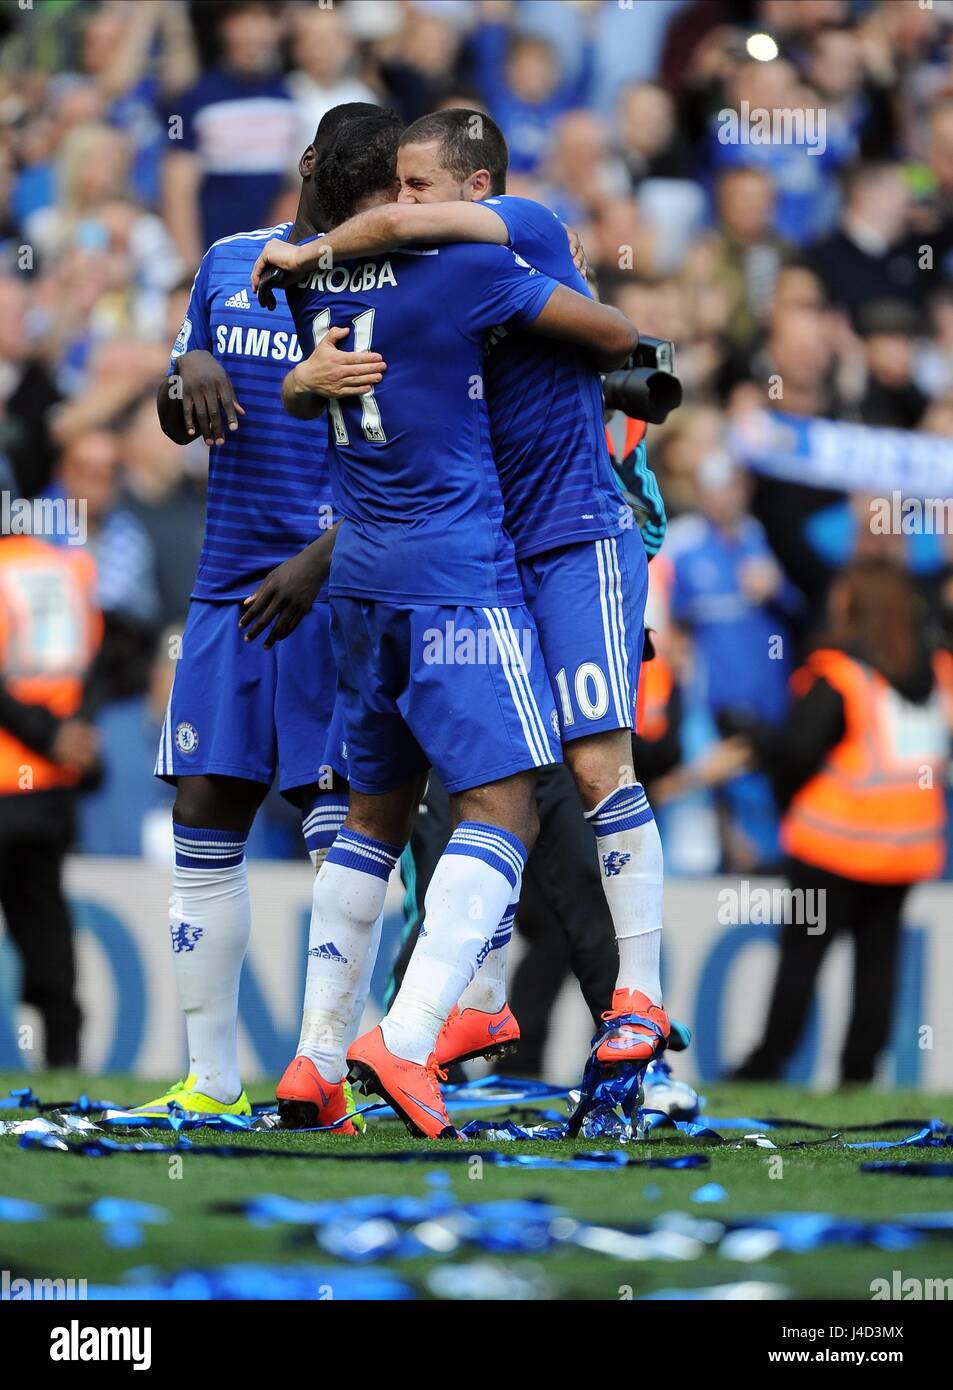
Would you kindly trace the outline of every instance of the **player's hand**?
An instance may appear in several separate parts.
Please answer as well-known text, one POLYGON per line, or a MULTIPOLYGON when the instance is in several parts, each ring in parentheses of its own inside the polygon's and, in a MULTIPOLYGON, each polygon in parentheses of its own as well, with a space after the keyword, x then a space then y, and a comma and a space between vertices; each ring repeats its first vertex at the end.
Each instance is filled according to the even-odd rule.
POLYGON ((368 394, 382 378, 387 365, 378 352, 347 352, 339 350, 336 344, 349 335, 351 329, 332 326, 310 357, 297 365, 294 377, 301 387, 315 394, 331 398, 337 398, 368 394))
POLYGON ((320 537, 308 547, 271 571, 254 594, 244 600, 244 611, 238 625, 244 630, 246 642, 253 641, 271 626, 263 646, 268 649, 291 634, 310 610, 329 572, 336 531, 336 526, 320 537))
POLYGON ((80 719, 66 719, 57 729, 50 750, 50 758, 55 763, 74 767, 85 773, 90 771, 98 766, 100 746, 99 734, 95 727, 80 719))
POLYGON ((237 400, 229 377, 223 366, 208 351, 194 350, 177 358, 175 375, 180 379, 184 420, 187 434, 193 437, 198 432, 208 445, 225 443, 226 430, 234 432, 238 427, 238 417, 246 414, 237 400))
POLYGON ((276 307, 273 289, 292 282, 304 269, 301 249, 279 238, 272 238, 266 244, 256 261, 252 271, 251 284, 263 307, 272 310, 276 307), (269 277, 263 293, 258 294, 262 287, 262 278, 269 269, 282 272, 277 276, 269 277))
POLYGON ((565 227, 574 264, 576 268, 584 278, 588 280, 590 276, 590 268, 581 238, 575 229, 566 225, 565 227))

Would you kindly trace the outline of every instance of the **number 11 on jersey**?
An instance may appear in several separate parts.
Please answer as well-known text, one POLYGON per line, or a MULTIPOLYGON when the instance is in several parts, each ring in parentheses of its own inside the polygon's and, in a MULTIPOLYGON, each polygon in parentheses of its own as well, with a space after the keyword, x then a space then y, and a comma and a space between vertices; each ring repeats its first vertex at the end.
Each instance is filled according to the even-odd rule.
MULTIPOLYGON (((362 411, 361 428, 366 439, 372 443, 386 443, 386 438, 373 386, 369 392, 360 397, 362 411)), ((352 319, 353 352, 371 352, 375 311, 372 307, 352 319)), ((339 399, 328 399, 327 406, 333 425, 335 442, 343 447, 349 445, 349 438, 339 399)), ((313 335, 316 348, 330 329, 330 308, 319 311, 313 322, 313 335)))

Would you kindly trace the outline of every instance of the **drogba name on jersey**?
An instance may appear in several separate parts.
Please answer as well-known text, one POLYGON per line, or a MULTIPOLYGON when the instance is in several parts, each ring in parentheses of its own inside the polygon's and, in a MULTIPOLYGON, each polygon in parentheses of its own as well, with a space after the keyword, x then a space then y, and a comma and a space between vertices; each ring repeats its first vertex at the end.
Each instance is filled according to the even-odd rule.
POLYGON ((344 350, 380 352, 388 368, 371 394, 330 402, 328 426, 335 507, 346 520, 337 540, 330 582, 331 593, 395 601, 503 605, 522 602, 512 543, 503 526, 503 502, 490 440, 483 376, 482 340, 486 330, 499 322, 532 323, 558 285, 503 246, 460 244, 422 250, 405 250, 312 272, 287 293, 302 344, 316 342, 332 327, 348 327, 352 335, 338 344, 344 350))

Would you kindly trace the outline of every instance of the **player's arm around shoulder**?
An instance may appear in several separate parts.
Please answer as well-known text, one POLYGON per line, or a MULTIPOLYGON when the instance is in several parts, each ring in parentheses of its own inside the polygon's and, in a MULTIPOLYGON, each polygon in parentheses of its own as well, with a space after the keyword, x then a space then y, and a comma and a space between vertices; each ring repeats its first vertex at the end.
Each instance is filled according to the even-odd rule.
POLYGON ((620 310, 592 299, 563 285, 557 285, 536 318, 525 326, 529 331, 572 343, 586 351, 599 371, 608 371, 621 367, 638 346, 639 338, 638 330, 620 310))
POLYGON ((316 268, 326 269, 337 260, 381 254, 409 244, 441 244, 462 241, 471 241, 506 245, 509 233, 504 222, 493 210, 478 203, 459 203, 410 204, 390 203, 369 209, 347 220, 319 239, 293 245, 279 239, 270 240, 261 251, 252 273, 252 287, 257 294, 264 273, 270 266, 280 269, 283 284, 316 268))
POLYGON ((474 242, 486 244, 508 245, 509 231, 504 219, 493 209, 478 200, 441 203, 395 203, 371 211, 384 213, 397 245, 420 243, 437 244, 460 242, 474 242))

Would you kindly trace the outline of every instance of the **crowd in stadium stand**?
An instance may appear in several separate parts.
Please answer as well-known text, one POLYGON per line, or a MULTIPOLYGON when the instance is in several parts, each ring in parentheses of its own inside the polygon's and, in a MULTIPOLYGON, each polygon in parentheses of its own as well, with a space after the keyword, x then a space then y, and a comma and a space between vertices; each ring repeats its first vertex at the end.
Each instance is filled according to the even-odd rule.
MULTIPOLYGON (((375 100, 410 121, 439 106, 481 107, 499 120, 511 148, 509 191, 545 202, 580 233, 602 297, 624 309, 644 334, 675 340, 685 403, 647 438, 671 522, 666 543, 652 566, 652 619, 679 690, 681 762, 702 775, 664 778, 656 793, 668 866, 675 873, 771 868, 779 861, 771 783, 757 770, 705 774, 706 758, 745 717, 773 726, 785 720, 788 678, 823 613, 832 578, 855 557, 889 553, 915 580, 924 624, 938 643, 953 644, 953 542, 947 534, 873 534, 866 495, 743 473, 733 448, 732 424, 751 408, 953 438, 953 6, 896 0, 637 0, 637 4, 474 0, 344 0, 262 4, 247 0, 79 0, 0 12, 0 487, 16 497, 84 498, 107 643, 95 713, 102 778, 81 800, 79 845, 89 851, 166 856, 170 789, 151 777, 155 748, 203 529, 204 444, 178 448, 159 429, 153 402, 202 252, 215 238, 294 216, 296 160, 325 111, 342 101, 375 100), (824 141, 723 141, 724 111, 823 112, 824 141)), ((250 856, 302 856, 298 819, 274 796, 249 839, 250 856)))

